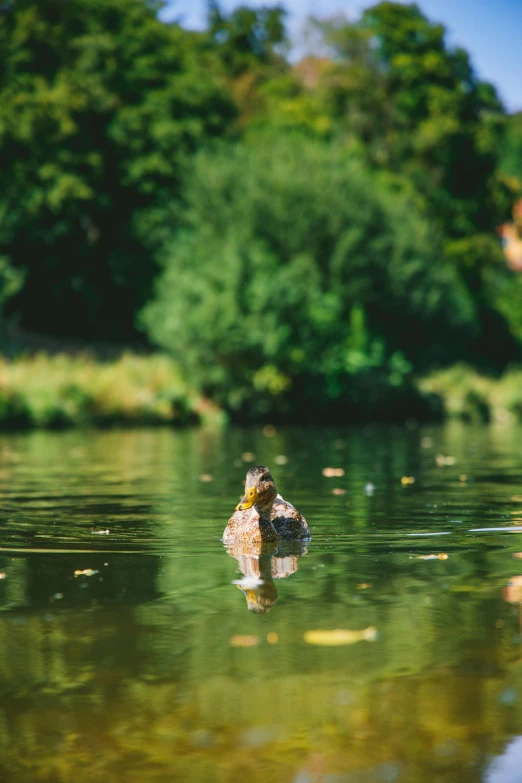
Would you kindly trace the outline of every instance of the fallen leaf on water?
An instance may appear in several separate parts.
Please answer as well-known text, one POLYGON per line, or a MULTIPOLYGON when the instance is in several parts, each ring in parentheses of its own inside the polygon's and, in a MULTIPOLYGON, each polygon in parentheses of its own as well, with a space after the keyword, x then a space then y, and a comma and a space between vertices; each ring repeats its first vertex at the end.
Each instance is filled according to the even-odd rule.
POLYGON ((75 578, 82 575, 87 576, 91 576, 96 574, 100 572, 99 571, 88 568, 89 569, 79 570, 75 570, 74 572, 74 576, 75 578))
POLYGON ((213 475, 208 473, 204 473, 206 474, 201 474, 199 477, 200 481, 208 483, 213 481, 213 475))
POLYGON ((340 646, 353 644, 362 640, 372 641, 376 639, 377 635, 377 629, 371 626, 365 629, 357 631, 344 629, 326 630, 313 630, 305 632, 304 639, 306 643, 319 646, 340 646))
POLYGON ((344 476, 345 471, 341 468, 325 467, 322 471, 322 475, 326 477, 340 477, 344 476))
POLYGON ((447 466, 453 466, 456 462, 456 458, 453 456, 446 456, 442 454, 437 454, 435 458, 436 463, 438 467, 447 466))
POLYGON ((254 635, 236 635, 230 638, 230 645, 237 647, 253 647, 259 645, 259 637, 254 635))
POLYGON ((346 490, 342 488, 335 488, 332 490, 332 494, 336 495, 341 496, 346 494, 346 490))
POLYGON ((404 486, 410 485, 414 483, 415 483, 415 478, 412 476, 404 476, 402 477, 401 478, 401 484, 404 486))

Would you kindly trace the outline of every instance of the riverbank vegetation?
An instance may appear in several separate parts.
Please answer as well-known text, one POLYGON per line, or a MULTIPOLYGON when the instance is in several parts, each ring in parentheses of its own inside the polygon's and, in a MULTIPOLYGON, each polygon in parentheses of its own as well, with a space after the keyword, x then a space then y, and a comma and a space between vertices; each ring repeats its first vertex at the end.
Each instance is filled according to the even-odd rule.
MULTIPOLYGON (((40 354, 0 360, 0 429, 61 429, 73 427, 149 426, 166 425, 174 427, 197 423, 216 424, 227 420, 227 408, 218 406, 184 381, 178 367, 168 355, 139 356, 129 352, 116 359, 101 361, 88 354, 40 354)), ((339 408, 313 410, 309 421, 352 423, 374 420, 435 419, 445 416, 476 422, 499 421, 522 421, 522 370, 508 370, 500 377, 485 376, 462 364, 421 377, 403 377, 402 360, 396 359, 397 367, 381 368, 380 376, 374 367, 359 375, 355 383, 344 393, 350 402, 340 420, 339 408), (389 375, 396 371, 403 381, 399 386, 389 375)), ((271 408, 264 411, 258 406, 255 419, 265 423, 303 421, 302 411, 297 415, 271 408)), ((282 383, 275 370, 271 379, 267 371, 265 382, 282 383)))
POLYGON ((417 6, 382 1, 364 12, 358 21, 310 19, 308 52, 298 60, 290 50, 283 7, 237 8, 229 14, 210 1, 207 29, 198 33, 161 19, 162 4, 151 0, 80 0, 70 5, 47 0, 22 0, 5 6, 0 15, 0 163, 5 178, 0 200, 0 302, 4 320, 56 339, 133 344, 138 338, 171 357, 125 358, 101 364, 79 358, 25 358, 3 363, 0 421, 40 426, 113 420, 184 421, 198 415, 198 400, 208 399, 238 420, 334 418, 338 420, 420 417, 468 410, 472 397, 483 412, 517 409, 516 374, 508 373, 498 384, 481 377, 499 377, 508 365, 522 364, 522 276, 517 269, 515 237, 508 268, 498 234, 522 192, 522 126, 519 115, 508 115, 494 87, 478 78, 466 52, 447 43, 444 27, 429 20, 417 6), (463 362, 473 370, 444 369, 463 362))

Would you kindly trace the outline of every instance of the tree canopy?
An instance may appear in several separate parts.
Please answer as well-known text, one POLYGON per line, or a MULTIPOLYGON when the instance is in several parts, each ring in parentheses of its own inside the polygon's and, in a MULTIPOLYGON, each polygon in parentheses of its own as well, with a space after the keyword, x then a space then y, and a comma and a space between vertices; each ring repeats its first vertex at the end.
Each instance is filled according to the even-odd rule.
POLYGON ((0 165, 4 174, 0 205, 0 239, 11 262, 27 271, 24 287, 12 303, 27 326, 50 331, 123 338, 132 334, 134 313, 147 299, 156 270, 154 251, 165 224, 174 222, 186 158, 207 138, 224 133, 234 114, 233 104, 195 35, 157 20, 158 3, 147 0, 75 0, 74 4, 55 0, 19 0, 3 7, 0 17, 0 165))
POLYGON ((448 44, 444 28, 426 17, 419 6, 385 1, 366 9, 359 19, 311 19, 311 50, 298 61, 290 49, 284 5, 240 6, 227 14, 217 0, 210 1, 207 28, 197 33, 161 20, 161 3, 150 0, 14 0, 0 4, 0 163, 4 177, 0 201, 0 307, 24 327, 58 336, 131 341, 144 329, 147 340, 174 353, 194 383, 238 411, 325 404, 352 396, 352 401, 406 386, 411 372, 463 359, 493 370, 522 357, 521 276, 505 267, 497 228, 507 220, 522 188, 521 116, 508 117, 493 86, 479 79, 466 51, 448 44))

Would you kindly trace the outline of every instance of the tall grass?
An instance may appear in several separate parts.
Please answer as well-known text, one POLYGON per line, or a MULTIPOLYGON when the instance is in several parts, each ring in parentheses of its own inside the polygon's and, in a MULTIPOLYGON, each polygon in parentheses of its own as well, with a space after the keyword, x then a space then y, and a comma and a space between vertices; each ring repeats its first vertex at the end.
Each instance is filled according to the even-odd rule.
POLYGON ((497 421, 511 421, 522 420, 522 369, 509 369, 499 379, 481 375, 465 365, 461 364, 433 373, 417 382, 420 393, 438 397, 445 415, 449 417, 456 417, 468 420, 497 421))
POLYGON ((40 354, 32 357, 24 357, 11 360, 0 358, 0 427, 32 427, 53 428, 77 425, 146 424, 179 424, 198 420, 205 412, 205 404, 201 397, 188 387, 171 361, 165 356, 140 357, 129 353, 112 362, 100 362, 89 356, 50 355, 40 354))

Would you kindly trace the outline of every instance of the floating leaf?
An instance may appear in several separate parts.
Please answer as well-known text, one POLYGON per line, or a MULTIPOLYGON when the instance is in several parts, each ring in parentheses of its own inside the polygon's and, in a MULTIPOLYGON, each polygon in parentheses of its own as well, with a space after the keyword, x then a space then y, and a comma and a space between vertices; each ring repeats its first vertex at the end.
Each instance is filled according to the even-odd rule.
POLYGON ((356 631, 344 629, 326 630, 312 630, 305 632, 304 639, 306 643, 319 646, 340 646, 353 644, 363 640, 372 641, 376 639, 377 635, 377 629, 371 626, 365 629, 356 631))
POLYGON ((258 645, 260 640, 258 636, 252 635, 235 635, 230 638, 230 645, 236 647, 253 647, 258 645))
POLYGON ((453 466, 456 462, 456 458, 453 456, 446 456, 442 454, 437 454, 435 458, 436 463, 438 467, 448 466, 453 466))
POLYGON ((326 477, 340 477, 344 476, 345 471, 341 468, 325 467, 322 471, 322 475, 326 477))

